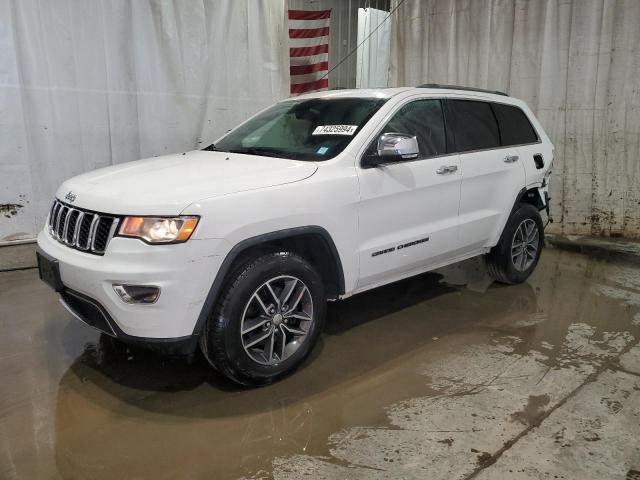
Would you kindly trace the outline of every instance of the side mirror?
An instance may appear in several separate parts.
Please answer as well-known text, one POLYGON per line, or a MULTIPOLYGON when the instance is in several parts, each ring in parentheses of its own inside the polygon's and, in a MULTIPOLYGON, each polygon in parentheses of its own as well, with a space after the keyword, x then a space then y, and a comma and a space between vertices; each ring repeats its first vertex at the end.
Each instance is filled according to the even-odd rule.
POLYGON ((379 136, 377 144, 377 154, 366 156, 362 166, 370 167, 374 167, 388 163, 404 160, 409 160, 417 158, 419 154, 419 149, 416 136, 398 133, 385 133, 379 136))
POLYGON ((377 149, 378 156, 386 158, 390 160, 411 159, 417 158, 419 153, 419 149, 416 136, 412 136, 398 133, 384 133, 379 137, 377 149))

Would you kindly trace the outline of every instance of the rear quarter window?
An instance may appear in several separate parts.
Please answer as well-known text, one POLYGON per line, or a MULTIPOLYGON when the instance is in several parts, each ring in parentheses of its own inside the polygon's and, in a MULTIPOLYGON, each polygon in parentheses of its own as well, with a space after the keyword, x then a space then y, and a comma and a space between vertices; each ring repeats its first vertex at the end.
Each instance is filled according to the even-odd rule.
POLYGON ((509 105, 494 103, 492 107, 497 118, 503 146, 517 145, 535 143, 539 140, 536 132, 525 113, 520 108, 509 105))

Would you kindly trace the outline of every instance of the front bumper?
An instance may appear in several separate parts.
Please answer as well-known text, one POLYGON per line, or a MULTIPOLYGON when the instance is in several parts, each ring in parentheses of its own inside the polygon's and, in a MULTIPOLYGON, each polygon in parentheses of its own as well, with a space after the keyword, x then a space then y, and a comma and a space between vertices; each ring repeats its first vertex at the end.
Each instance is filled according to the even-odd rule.
POLYGON ((129 343, 165 345, 176 344, 179 350, 186 346, 195 348, 197 341, 193 333, 207 295, 222 261, 225 250, 225 241, 216 239, 191 240, 182 244, 166 245, 149 245, 137 239, 115 237, 110 241, 104 256, 98 256, 72 249, 56 241, 45 228, 38 236, 38 246, 41 251, 58 261, 63 288, 61 294, 62 303, 72 314, 88 324, 129 343), (155 304, 128 304, 123 302, 113 289, 114 283, 158 286, 161 290, 160 296, 155 304))
POLYGON ((197 347, 198 341, 198 335, 190 335, 178 338, 148 338, 131 336, 124 333, 103 306, 93 299, 71 289, 65 288, 60 294, 60 302, 71 315, 86 324, 106 334, 116 338, 128 344, 141 346, 168 355, 188 356, 194 353, 197 347))

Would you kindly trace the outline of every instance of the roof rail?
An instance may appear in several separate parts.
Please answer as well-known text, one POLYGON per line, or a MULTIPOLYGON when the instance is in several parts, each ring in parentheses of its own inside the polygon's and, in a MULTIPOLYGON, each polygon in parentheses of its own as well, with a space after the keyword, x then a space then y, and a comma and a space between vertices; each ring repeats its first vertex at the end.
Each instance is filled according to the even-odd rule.
POLYGON ((450 85, 445 85, 433 83, 423 84, 418 86, 418 88, 448 89, 456 90, 471 91, 486 93, 495 94, 504 96, 508 96, 508 94, 504 92, 478 88, 462 86, 450 85))

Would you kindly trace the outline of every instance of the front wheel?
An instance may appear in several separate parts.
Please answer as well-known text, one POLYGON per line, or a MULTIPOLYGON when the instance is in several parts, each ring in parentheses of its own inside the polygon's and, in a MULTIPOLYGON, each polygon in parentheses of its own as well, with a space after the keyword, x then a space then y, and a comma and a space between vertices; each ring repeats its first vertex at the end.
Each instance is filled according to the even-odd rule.
POLYGON ((201 339, 201 346, 206 358, 217 370, 236 382, 245 385, 260 385, 267 384, 293 371, 308 355, 322 330, 326 308, 326 298, 321 278, 312 264, 305 259, 291 252, 280 252, 263 255, 236 268, 227 280, 224 290, 207 323, 201 339))
POLYGON ((497 281, 508 284, 515 284, 524 282, 534 270, 539 260, 544 243, 544 229, 539 212, 535 207, 529 204, 520 204, 508 220, 498 244, 488 253, 486 257, 489 274, 497 281))

